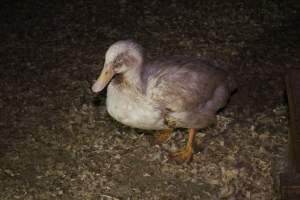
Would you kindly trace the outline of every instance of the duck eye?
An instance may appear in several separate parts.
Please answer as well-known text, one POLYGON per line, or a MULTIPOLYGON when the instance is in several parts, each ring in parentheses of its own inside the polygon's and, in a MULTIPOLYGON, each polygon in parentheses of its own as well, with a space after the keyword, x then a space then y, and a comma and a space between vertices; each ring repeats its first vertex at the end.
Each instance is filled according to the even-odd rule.
POLYGON ((114 65, 116 68, 121 67, 122 63, 122 61, 120 60, 116 60, 116 63, 115 61, 114 65))

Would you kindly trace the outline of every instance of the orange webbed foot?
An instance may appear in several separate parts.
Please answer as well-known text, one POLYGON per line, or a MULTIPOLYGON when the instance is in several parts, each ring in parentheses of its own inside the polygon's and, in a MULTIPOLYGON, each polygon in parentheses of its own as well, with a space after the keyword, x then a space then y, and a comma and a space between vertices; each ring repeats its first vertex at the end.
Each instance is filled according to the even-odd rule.
POLYGON ((195 136, 196 130, 197 129, 190 129, 189 132, 189 137, 187 145, 182 149, 178 151, 170 153, 169 155, 169 159, 172 160, 173 160, 177 163, 182 163, 186 162, 186 163, 191 161, 193 153, 193 141, 195 136))
POLYGON ((179 164, 181 163, 185 163, 185 162, 187 163, 191 161, 193 153, 193 150, 191 146, 186 146, 186 147, 175 152, 171 152, 169 155, 169 159, 174 161, 179 164))

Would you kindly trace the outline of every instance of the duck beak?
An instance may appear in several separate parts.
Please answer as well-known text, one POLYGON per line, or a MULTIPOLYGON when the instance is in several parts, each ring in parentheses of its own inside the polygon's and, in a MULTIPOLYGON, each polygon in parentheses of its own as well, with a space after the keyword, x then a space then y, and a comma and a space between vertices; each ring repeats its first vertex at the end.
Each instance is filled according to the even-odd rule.
POLYGON ((93 84, 92 89, 93 92, 97 93, 103 90, 115 74, 113 70, 112 65, 108 64, 106 65, 104 65, 104 67, 99 77, 95 83, 93 84))

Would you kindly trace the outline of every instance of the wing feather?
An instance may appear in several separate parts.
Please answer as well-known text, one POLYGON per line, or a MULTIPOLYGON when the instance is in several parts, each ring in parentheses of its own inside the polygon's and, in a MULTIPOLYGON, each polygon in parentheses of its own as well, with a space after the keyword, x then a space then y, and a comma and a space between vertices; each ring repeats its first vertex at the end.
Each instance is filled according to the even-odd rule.
POLYGON ((226 72, 205 61, 200 59, 180 58, 174 58, 166 61, 162 60, 153 63, 146 66, 147 70, 144 75, 147 80, 147 86, 146 95, 166 109, 176 112, 185 111, 195 109, 205 105, 206 103, 212 96, 217 87, 226 79, 226 72))

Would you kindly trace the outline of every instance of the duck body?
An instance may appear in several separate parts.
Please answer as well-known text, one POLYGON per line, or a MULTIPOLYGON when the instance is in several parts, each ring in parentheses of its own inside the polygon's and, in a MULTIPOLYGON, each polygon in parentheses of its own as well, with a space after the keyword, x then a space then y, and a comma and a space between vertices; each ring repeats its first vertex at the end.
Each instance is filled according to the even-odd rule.
POLYGON ((226 71, 216 64, 208 60, 201 58, 195 58, 179 56, 176 56, 157 60, 145 65, 141 74, 140 88, 135 86, 126 75, 117 75, 110 83, 108 87, 106 101, 108 113, 116 120, 124 124, 135 128, 153 130, 163 130, 169 128, 204 128, 214 121, 216 112, 226 104, 232 90, 232 80, 226 71))

